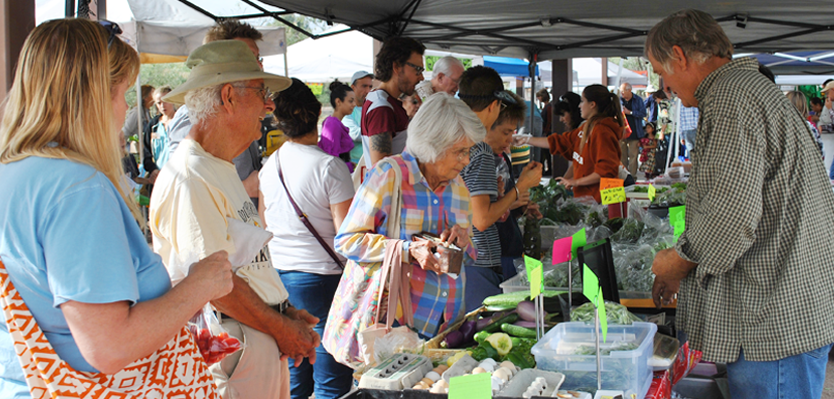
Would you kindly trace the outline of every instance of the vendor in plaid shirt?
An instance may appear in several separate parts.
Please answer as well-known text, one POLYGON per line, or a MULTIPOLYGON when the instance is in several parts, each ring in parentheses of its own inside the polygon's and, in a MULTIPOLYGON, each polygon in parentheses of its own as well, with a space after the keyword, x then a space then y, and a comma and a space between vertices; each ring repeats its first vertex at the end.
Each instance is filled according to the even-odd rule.
POLYGON ((834 340, 834 239, 830 233, 834 220, 834 198, 818 149, 803 119, 779 89, 758 71, 758 61, 748 57, 732 60, 733 46, 713 17, 698 10, 684 10, 667 17, 648 32, 645 51, 655 70, 678 95, 684 106, 699 107, 698 148, 692 156, 693 165, 686 200, 686 227, 675 248, 661 251, 655 256, 653 296, 656 304, 667 303, 680 291, 676 326, 688 335, 692 349, 703 351, 703 360, 728 363, 729 388, 733 398, 821 398, 828 353, 834 340))

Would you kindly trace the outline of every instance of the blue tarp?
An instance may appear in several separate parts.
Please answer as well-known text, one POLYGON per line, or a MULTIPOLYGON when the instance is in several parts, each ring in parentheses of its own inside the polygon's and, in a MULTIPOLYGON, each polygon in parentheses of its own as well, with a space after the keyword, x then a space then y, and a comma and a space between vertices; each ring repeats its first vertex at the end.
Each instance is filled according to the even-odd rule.
MULTIPOLYGON (((492 56, 483 56, 484 66, 486 66, 494 69, 502 76, 520 76, 529 77, 529 63, 521 59, 492 56)), ((536 67, 536 76, 540 75, 538 64, 536 67)))

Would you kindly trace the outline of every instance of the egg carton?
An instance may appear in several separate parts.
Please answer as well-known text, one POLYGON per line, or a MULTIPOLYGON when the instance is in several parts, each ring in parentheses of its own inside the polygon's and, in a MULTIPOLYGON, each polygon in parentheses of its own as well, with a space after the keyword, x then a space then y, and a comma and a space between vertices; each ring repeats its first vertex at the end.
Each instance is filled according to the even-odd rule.
POLYGON ((479 362, 467 354, 463 356, 458 360, 447 370, 442 374, 442 378, 448 383, 452 377, 453 378, 471 373, 473 369, 479 365, 479 362))
POLYGON ((541 396, 550 397, 563 383, 565 378, 564 374, 560 373, 546 371, 533 369, 525 369, 518 372, 502 389, 497 396, 504 397, 513 397, 520 398, 537 377, 543 377, 547 383, 547 387, 541 396))
POLYGON ((389 390, 401 390, 405 388, 410 388, 422 379, 426 374, 432 370, 432 363, 427 357, 418 355, 402 353, 394 356, 373 367, 362 375, 359 384, 359 388, 367 388, 389 390))

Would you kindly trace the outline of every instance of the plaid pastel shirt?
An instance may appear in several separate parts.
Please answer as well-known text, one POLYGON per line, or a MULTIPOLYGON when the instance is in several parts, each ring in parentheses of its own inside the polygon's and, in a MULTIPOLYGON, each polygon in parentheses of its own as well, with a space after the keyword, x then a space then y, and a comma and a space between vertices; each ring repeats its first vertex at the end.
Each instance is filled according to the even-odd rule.
POLYGON ((457 279, 421 269, 416 261, 412 261, 411 286, 411 297, 414 316, 414 328, 422 335, 432 337, 463 316, 466 308, 464 302, 465 268, 472 265, 477 256, 475 248, 471 241, 472 232, 470 194, 460 176, 434 191, 430 189, 418 166, 417 160, 407 151, 392 157, 402 169, 402 189, 401 230, 394 235, 387 231, 387 217, 391 211, 391 196, 396 188, 394 184, 395 175, 389 163, 377 164, 369 173, 365 181, 356 193, 348 214, 335 238, 335 248, 351 262, 366 263, 383 262, 386 242, 390 238, 404 240, 403 261, 410 259, 408 250, 412 235, 424 232, 439 234, 446 228, 457 224, 469 231, 470 241, 464 257, 464 267, 457 279))

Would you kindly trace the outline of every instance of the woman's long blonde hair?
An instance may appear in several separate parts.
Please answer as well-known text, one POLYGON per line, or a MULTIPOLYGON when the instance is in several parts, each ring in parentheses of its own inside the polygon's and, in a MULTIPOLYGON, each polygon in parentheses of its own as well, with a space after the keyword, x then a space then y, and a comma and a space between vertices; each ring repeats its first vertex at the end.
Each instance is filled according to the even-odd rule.
POLYGON ((121 182, 123 172, 117 132, 122 126, 114 121, 112 97, 117 85, 135 80, 139 70, 139 54, 119 38, 114 38, 108 48, 109 33, 98 23, 83 19, 60 19, 46 22, 35 28, 27 38, 20 55, 13 84, 7 97, 0 129, 0 163, 10 163, 32 156, 72 160, 89 165, 105 175, 113 184, 139 223, 143 220, 136 204, 121 182), (58 146, 49 146, 54 141, 58 146))

